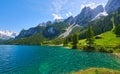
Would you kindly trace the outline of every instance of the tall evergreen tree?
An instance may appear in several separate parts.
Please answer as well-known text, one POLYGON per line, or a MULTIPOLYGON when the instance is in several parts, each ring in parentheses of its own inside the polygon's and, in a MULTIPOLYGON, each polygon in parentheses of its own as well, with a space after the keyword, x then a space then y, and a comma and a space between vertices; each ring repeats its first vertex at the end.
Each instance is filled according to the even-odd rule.
POLYGON ((120 24, 116 26, 115 29, 115 34, 118 36, 120 36, 120 24))
POLYGON ((68 42, 68 38, 65 38, 63 44, 63 46, 67 46, 68 42))
POLYGON ((89 26, 87 31, 86 34, 86 44, 91 47, 94 43, 94 33, 92 27, 89 26))
POLYGON ((73 41, 72 45, 72 49, 77 49, 78 37, 77 33, 76 35, 75 33, 72 38, 72 43, 73 41))

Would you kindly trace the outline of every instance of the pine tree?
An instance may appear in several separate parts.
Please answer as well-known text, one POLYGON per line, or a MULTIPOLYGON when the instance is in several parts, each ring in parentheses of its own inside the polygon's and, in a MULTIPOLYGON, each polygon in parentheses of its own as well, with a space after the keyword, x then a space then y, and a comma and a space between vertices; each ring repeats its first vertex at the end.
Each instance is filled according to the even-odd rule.
POLYGON ((115 27, 115 34, 118 36, 120 36, 120 23, 119 25, 115 27))
POLYGON ((77 49, 78 37, 77 33, 76 35, 75 33, 72 37, 72 43, 73 41, 72 45, 72 49, 77 49))
POLYGON ((92 27, 88 27, 88 29, 86 33, 86 43, 90 48, 94 43, 94 33, 92 27))
POLYGON ((65 38, 63 44, 63 46, 67 46, 68 42, 68 38, 65 38))

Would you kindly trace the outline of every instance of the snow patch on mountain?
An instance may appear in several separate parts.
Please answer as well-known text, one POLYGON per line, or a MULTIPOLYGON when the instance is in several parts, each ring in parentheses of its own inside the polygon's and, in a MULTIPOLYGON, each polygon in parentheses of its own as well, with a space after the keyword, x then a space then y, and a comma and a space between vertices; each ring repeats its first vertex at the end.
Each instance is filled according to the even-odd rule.
POLYGON ((94 16, 96 17, 91 20, 93 21, 97 19, 99 19, 104 16, 107 16, 109 14, 105 11, 100 13, 96 16, 94 16))
POLYGON ((6 30, 4 31, 1 30, 0 33, 0 39, 4 39, 7 40, 11 38, 15 38, 18 34, 15 32, 6 30))

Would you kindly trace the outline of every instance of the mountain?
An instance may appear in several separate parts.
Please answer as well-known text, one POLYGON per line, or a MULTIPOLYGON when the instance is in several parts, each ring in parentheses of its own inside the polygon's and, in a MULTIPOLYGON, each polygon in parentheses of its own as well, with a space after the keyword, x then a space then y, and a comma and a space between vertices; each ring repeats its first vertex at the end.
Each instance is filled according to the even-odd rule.
POLYGON ((120 8, 118 8, 118 9, 107 16, 106 17, 102 17, 99 19, 89 22, 86 27, 89 25, 92 26, 92 27, 94 31, 95 35, 98 35, 107 31, 109 31, 114 27, 113 24, 114 24, 116 28, 120 23, 120 8))
POLYGON ((16 36, 16 39, 19 39, 24 37, 28 37, 34 35, 38 33, 41 33, 45 26, 38 26, 31 28, 27 30, 24 30, 24 29, 20 32, 18 36, 16 36))
POLYGON ((67 28, 66 27, 66 32, 65 32, 58 37, 62 38, 65 38, 70 35, 71 31, 77 26, 73 24, 71 25, 67 28))
POLYGON ((49 39, 54 38, 58 36, 62 33, 65 32, 65 28, 69 27, 67 26, 69 25, 63 22, 55 22, 46 26, 43 26, 39 25, 35 27, 31 28, 27 30, 22 30, 18 36, 15 38, 18 39, 26 37, 29 37, 36 34, 40 34, 44 37, 47 38, 51 38, 49 39))
POLYGON ((3 40, 8 40, 12 38, 14 38, 18 35, 17 34, 16 32, 9 31, 5 30, 7 31, 0 31, 0 39, 3 40))
POLYGON ((69 17, 63 21, 66 23, 71 24, 75 23, 74 17, 72 16, 69 17))
POLYGON ((99 19, 102 17, 107 16, 109 14, 105 11, 100 13, 91 20, 93 21, 99 19))
POLYGON ((105 11, 106 9, 107 13, 110 13, 116 10, 120 7, 120 0, 109 0, 106 6, 105 7, 105 11))
POLYGON ((86 25, 89 21, 93 21, 91 20, 100 13, 104 11, 104 9, 102 5, 97 6, 96 8, 92 9, 89 7, 84 7, 80 14, 75 17, 71 16, 64 20, 63 19, 57 20, 56 20, 53 22, 49 21, 45 23, 42 23, 35 27, 29 28, 31 29, 25 30, 23 29, 15 39, 28 38, 32 39, 31 38, 31 35, 33 39, 33 35, 36 39, 36 35, 39 34, 39 38, 50 39, 50 40, 53 39, 60 37, 62 38, 63 36, 63 38, 69 36, 71 34, 76 33, 74 32, 79 32, 81 29, 81 27, 78 27, 77 24, 80 25, 84 26, 85 23, 86 25))
POLYGON ((120 16, 119 18, 120 12, 120 7, 119 9, 115 11, 111 14, 107 15, 109 16, 102 17, 99 19, 92 21, 88 22, 86 25, 81 27, 82 26, 76 26, 76 24, 68 24, 64 22, 56 22, 46 26, 40 26, 40 25, 29 29, 27 30, 22 30, 18 36, 17 36, 15 40, 8 41, 6 44, 16 44, 31 45, 39 45, 44 44, 42 45, 51 44, 61 44, 63 42, 64 38, 68 37, 70 41, 72 37, 71 36, 76 33, 79 34, 79 39, 82 39, 86 37, 86 30, 89 24, 93 29, 95 35, 97 35, 101 34, 107 31, 110 31, 113 27, 113 22, 115 25, 116 27, 120 22, 120 16), (114 22, 113 21, 114 18, 114 22))
MULTIPOLYGON (((92 26, 95 33, 95 35, 97 35, 107 31, 111 30, 112 26, 112 24, 113 24, 111 20, 114 15, 115 17, 115 24, 118 23, 119 23, 118 16, 118 14, 110 14, 108 15, 105 9, 102 5, 101 5, 97 6, 97 7, 93 9, 89 7, 84 7, 81 12, 81 13, 76 16, 75 17, 71 16, 64 20, 63 19, 52 21, 54 22, 49 21, 45 23, 40 23, 38 26, 30 28, 31 29, 25 30, 23 29, 19 34, 19 35, 15 37, 16 44, 31 44, 29 43, 35 44, 39 44, 44 43, 44 40, 48 40, 46 41, 53 40, 58 40, 58 42, 60 38, 64 38, 69 36, 75 33, 79 33, 80 31, 81 35, 80 33, 80 38, 85 38, 85 31, 87 27, 87 25, 91 25, 92 26), (103 17, 104 16, 106 17, 103 17), (107 21, 109 22, 106 22, 107 21), (34 40, 31 40, 32 39, 34 40), (31 41, 33 42, 30 42, 31 41)), ((109 1, 106 6, 107 8, 107 5, 111 3, 111 1, 109 0, 109 1)), ((115 11, 118 12, 119 12, 119 10, 115 11)), ((14 43, 14 42, 15 41, 11 42, 14 43)))
POLYGON ((45 45, 46 41, 47 41, 56 39, 59 35, 63 34, 66 30, 66 27, 67 29, 69 25, 63 22, 55 22, 46 26, 41 26, 39 25, 35 27, 33 27, 27 30, 22 30, 19 34, 14 40, 10 40, 4 43, 7 44, 14 44, 29 45, 40 45, 44 43, 45 45))
POLYGON ((81 25, 83 25, 89 22, 99 14, 99 13, 104 12, 104 9, 102 5, 97 6, 96 8, 92 9, 89 7, 84 7, 79 15, 77 15, 74 19, 76 24, 81 25))
POLYGON ((64 20, 65 23, 72 24, 77 24, 81 26, 83 26, 89 22, 99 18, 103 16, 106 16, 108 14, 104 11, 104 7, 101 5, 97 6, 97 7, 93 9, 89 7, 84 7, 81 12, 81 13, 76 16, 75 17, 71 16, 64 20))

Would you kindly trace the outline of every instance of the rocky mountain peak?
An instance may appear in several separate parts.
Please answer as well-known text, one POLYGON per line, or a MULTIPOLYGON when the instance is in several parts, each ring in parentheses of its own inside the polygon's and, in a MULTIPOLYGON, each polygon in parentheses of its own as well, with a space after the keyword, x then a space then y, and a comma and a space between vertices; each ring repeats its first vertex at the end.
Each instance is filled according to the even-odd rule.
POLYGON ((120 0, 108 0, 108 2, 106 6, 105 5, 105 9, 107 12, 108 13, 112 12, 116 10, 120 7, 120 0))
POLYGON ((97 7, 93 9, 95 13, 99 13, 104 11, 104 7, 101 5, 97 6, 97 7))
POLYGON ((71 16, 64 20, 65 23, 72 24, 74 23, 74 18, 75 17, 71 16))
POLYGON ((97 6, 97 7, 93 9, 89 7, 84 7, 79 15, 76 16, 75 19, 76 24, 83 25, 87 23, 97 16, 99 13, 104 12, 104 9, 102 5, 101 5, 97 6))

